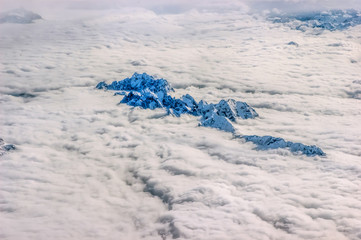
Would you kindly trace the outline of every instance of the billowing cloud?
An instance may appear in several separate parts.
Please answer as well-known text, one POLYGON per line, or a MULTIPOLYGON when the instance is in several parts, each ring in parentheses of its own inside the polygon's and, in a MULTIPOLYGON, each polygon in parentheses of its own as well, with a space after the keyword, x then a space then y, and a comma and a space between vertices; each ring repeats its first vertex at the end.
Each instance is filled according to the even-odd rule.
POLYGON ((296 12, 299 11, 318 10, 341 9, 345 9, 352 8, 361 9, 361 2, 357 0, 347 0, 343 1, 333 0, 253 0, 255 1, 246 0, 247 5, 253 10, 257 11, 260 10, 271 10, 275 9, 287 12, 288 11, 296 12))
POLYGON ((177 13, 193 9, 218 11, 231 10, 248 10, 250 9, 254 11, 278 9, 284 11, 317 10, 315 9, 350 8, 361 8, 361 2, 357 0, 346 0, 342 1, 334 0, 251 0, 201 0, 197 1, 187 0, 155 0, 157 1, 139 0, 135 1, 129 0, 104 0, 102 1, 92 0, 25 0, 9 1, 11 0, 1 0, 0 3, 3 9, 7 9, 19 7, 23 7, 36 9, 43 8, 67 8, 90 9, 117 9, 127 7, 139 7, 149 9, 159 13, 177 13))

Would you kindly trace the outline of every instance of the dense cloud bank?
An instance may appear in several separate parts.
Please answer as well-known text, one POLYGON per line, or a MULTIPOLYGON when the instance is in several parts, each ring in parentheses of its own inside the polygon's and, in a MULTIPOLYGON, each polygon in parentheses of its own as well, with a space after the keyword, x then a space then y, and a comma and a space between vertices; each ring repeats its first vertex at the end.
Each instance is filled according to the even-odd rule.
POLYGON ((180 14, 192 10, 214 12, 241 11, 242 12, 248 11, 252 12, 273 11, 291 12, 323 10, 340 9, 348 9, 350 8, 361 9, 361 3, 357 0, 345 0, 341 1, 337 0, 296 0, 292 1, 288 0, 200 0, 196 1, 188 0, 156 0, 152 1, 144 0, 139 0, 135 1, 129 0, 105 0, 101 1, 95 0, 34 0, 30 1, 26 0, 19 0, 15 1, 9 0, 0 0, 0 6, 5 10, 22 7, 36 10, 40 10, 44 12, 63 8, 64 9, 102 10, 132 8, 142 8, 150 10, 158 14, 180 14))

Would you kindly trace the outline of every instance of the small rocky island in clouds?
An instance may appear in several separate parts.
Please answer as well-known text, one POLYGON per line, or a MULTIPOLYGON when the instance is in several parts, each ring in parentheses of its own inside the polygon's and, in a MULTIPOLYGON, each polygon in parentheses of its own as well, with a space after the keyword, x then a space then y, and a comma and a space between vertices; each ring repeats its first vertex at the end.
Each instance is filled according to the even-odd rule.
POLYGON ((7 144, 1 137, 0 140, 0 156, 1 156, 8 152, 12 150, 15 150, 16 149, 14 145, 12 144, 7 144))
POLYGON ((232 99, 222 100, 217 104, 208 103, 202 100, 198 104, 191 95, 187 94, 178 99, 170 96, 168 93, 174 90, 165 79, 155 79, 151 76, 145 73, 142 74, 134 73, 131 78, 126 78, 120 81, 114 81, 110 84, 106 84, 104 81, 97 84, 96 88, 100 89, 120 91, 115 93, 115 95, 125 95, 119 103, 125 103, 134 107, 140 107, 146 109, 162 108, 167 110, 167 113, 178 117, 183 114, 188 114, 196 116, 200 116, 200 126, 210 127, 233 133, 236 138, 241 138, 248 142, 252 142, 257 145, 257 149, 264 150, 282 148, 286 148, 295 153, 298 152, 310 156, 325 156, 325 153, 317 146, 308 146, 301 143, 296 143, 284 140, 285 139, 270 136, 242 135, 237 134, 232 122, 235 122, 237 118, 248 119, 252 119, 259 116, 257 112, 245 102, 237 101, 232 99))

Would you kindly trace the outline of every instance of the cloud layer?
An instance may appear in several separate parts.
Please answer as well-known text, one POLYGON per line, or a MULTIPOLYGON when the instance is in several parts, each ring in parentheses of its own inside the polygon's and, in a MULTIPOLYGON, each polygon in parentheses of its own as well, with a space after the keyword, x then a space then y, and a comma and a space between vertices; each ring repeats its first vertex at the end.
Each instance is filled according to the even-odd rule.
POLYGON ((1 138, 18 148, 0 157, 0 238, 12 240, 33 239, 173 239, 359 239, 361 232, 360 128, 359 121, 361 114, 359 93, 361 89, 360 26, 341 31, 316 33, 312 30, 304 32, 293 30, 282 24, 275 24, 254 15, 195 11, 172 15, 157 14, 150 10, 88 11, 70 9, 28 25, 0 24, 0 118, 1 138), (176 98, 189 93, 197 100, 216 102, 228 97, 239 101, 246 100, 262 116, 256 119, 237 121, 233 124, 242 134, 273 135, 292 141, 319 145, 327 154, 326 158, 294 155, 283 149, 256 151, 253 144, 221 131, 199 127, 192 116, 184 115, 179 118, 169 116, 161 109, 151 111, 117 104, 121 98, 93 88, 100 81, 122 80, 135 72, 148 72, 167 79, 176 90, 176 98))
POLYGON ((101 1, 93 0, 31 0, 32 1, 24 0, 11 1, 9 0, 0 0, 0 3, 3 9, 8 9, 20 7, 24 7, 36 10, 41 9, 67 8, 90 9, 119 9, 127 7, 132 7, 145 8, 156 12, 157 13, 179 13, 193 9, 211 11, 240 11, 260 11, 277 9, 283 11, 320 10, 332 9, 336 8, 340 9, 352 8, 361 9, 361 3, 357 0, 345 0, 341 2, 337 0, 253 0, 201 0, 197 1, 187 0, 158 0, 154 1, 142 0, 135 1, 127 0, 105 0, 101 1))

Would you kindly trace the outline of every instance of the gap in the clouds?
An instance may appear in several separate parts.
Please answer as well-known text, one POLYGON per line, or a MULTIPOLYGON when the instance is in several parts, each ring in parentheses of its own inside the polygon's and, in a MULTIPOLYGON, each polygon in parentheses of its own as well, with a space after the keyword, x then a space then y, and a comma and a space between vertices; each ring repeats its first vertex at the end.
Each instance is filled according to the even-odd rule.
POLYGON ((114 95, 120 95, 125 97, 119 102, 135 107, 139 107, 152 110, 158 108, 162 108, 166 110, 168 115, 172 115, 178 117, 183 114, 187 114, 200 117, 200 126, 209 127, 232 133, 235 138, 239 138, 257 145, 257 149, 262 150, 285 148, 295 153, 301 153, 311 157, 316 155, 323 156, 326 154, 318 147, 313 145, 309 146, 299 143, 295 143, 276 137, 270 136, 242 135, 238 134, 232 123, 239 118, 246 119, 252 119, 258 117, 258 113, 245 102, 236 101, 232 99, 222 100, 217 104, 208 103, 202 100, 197 103, 191 95, 187 94, 178 99, 168 94, 174 90, 165 79, 155 79, 151 76, 145 73, 142 74, 134 73, 131 78, 126 78, 121 81, 114 81, 110 84, 103 82, 98 83, 96 88, 101 89, 117 91, 114 95))

